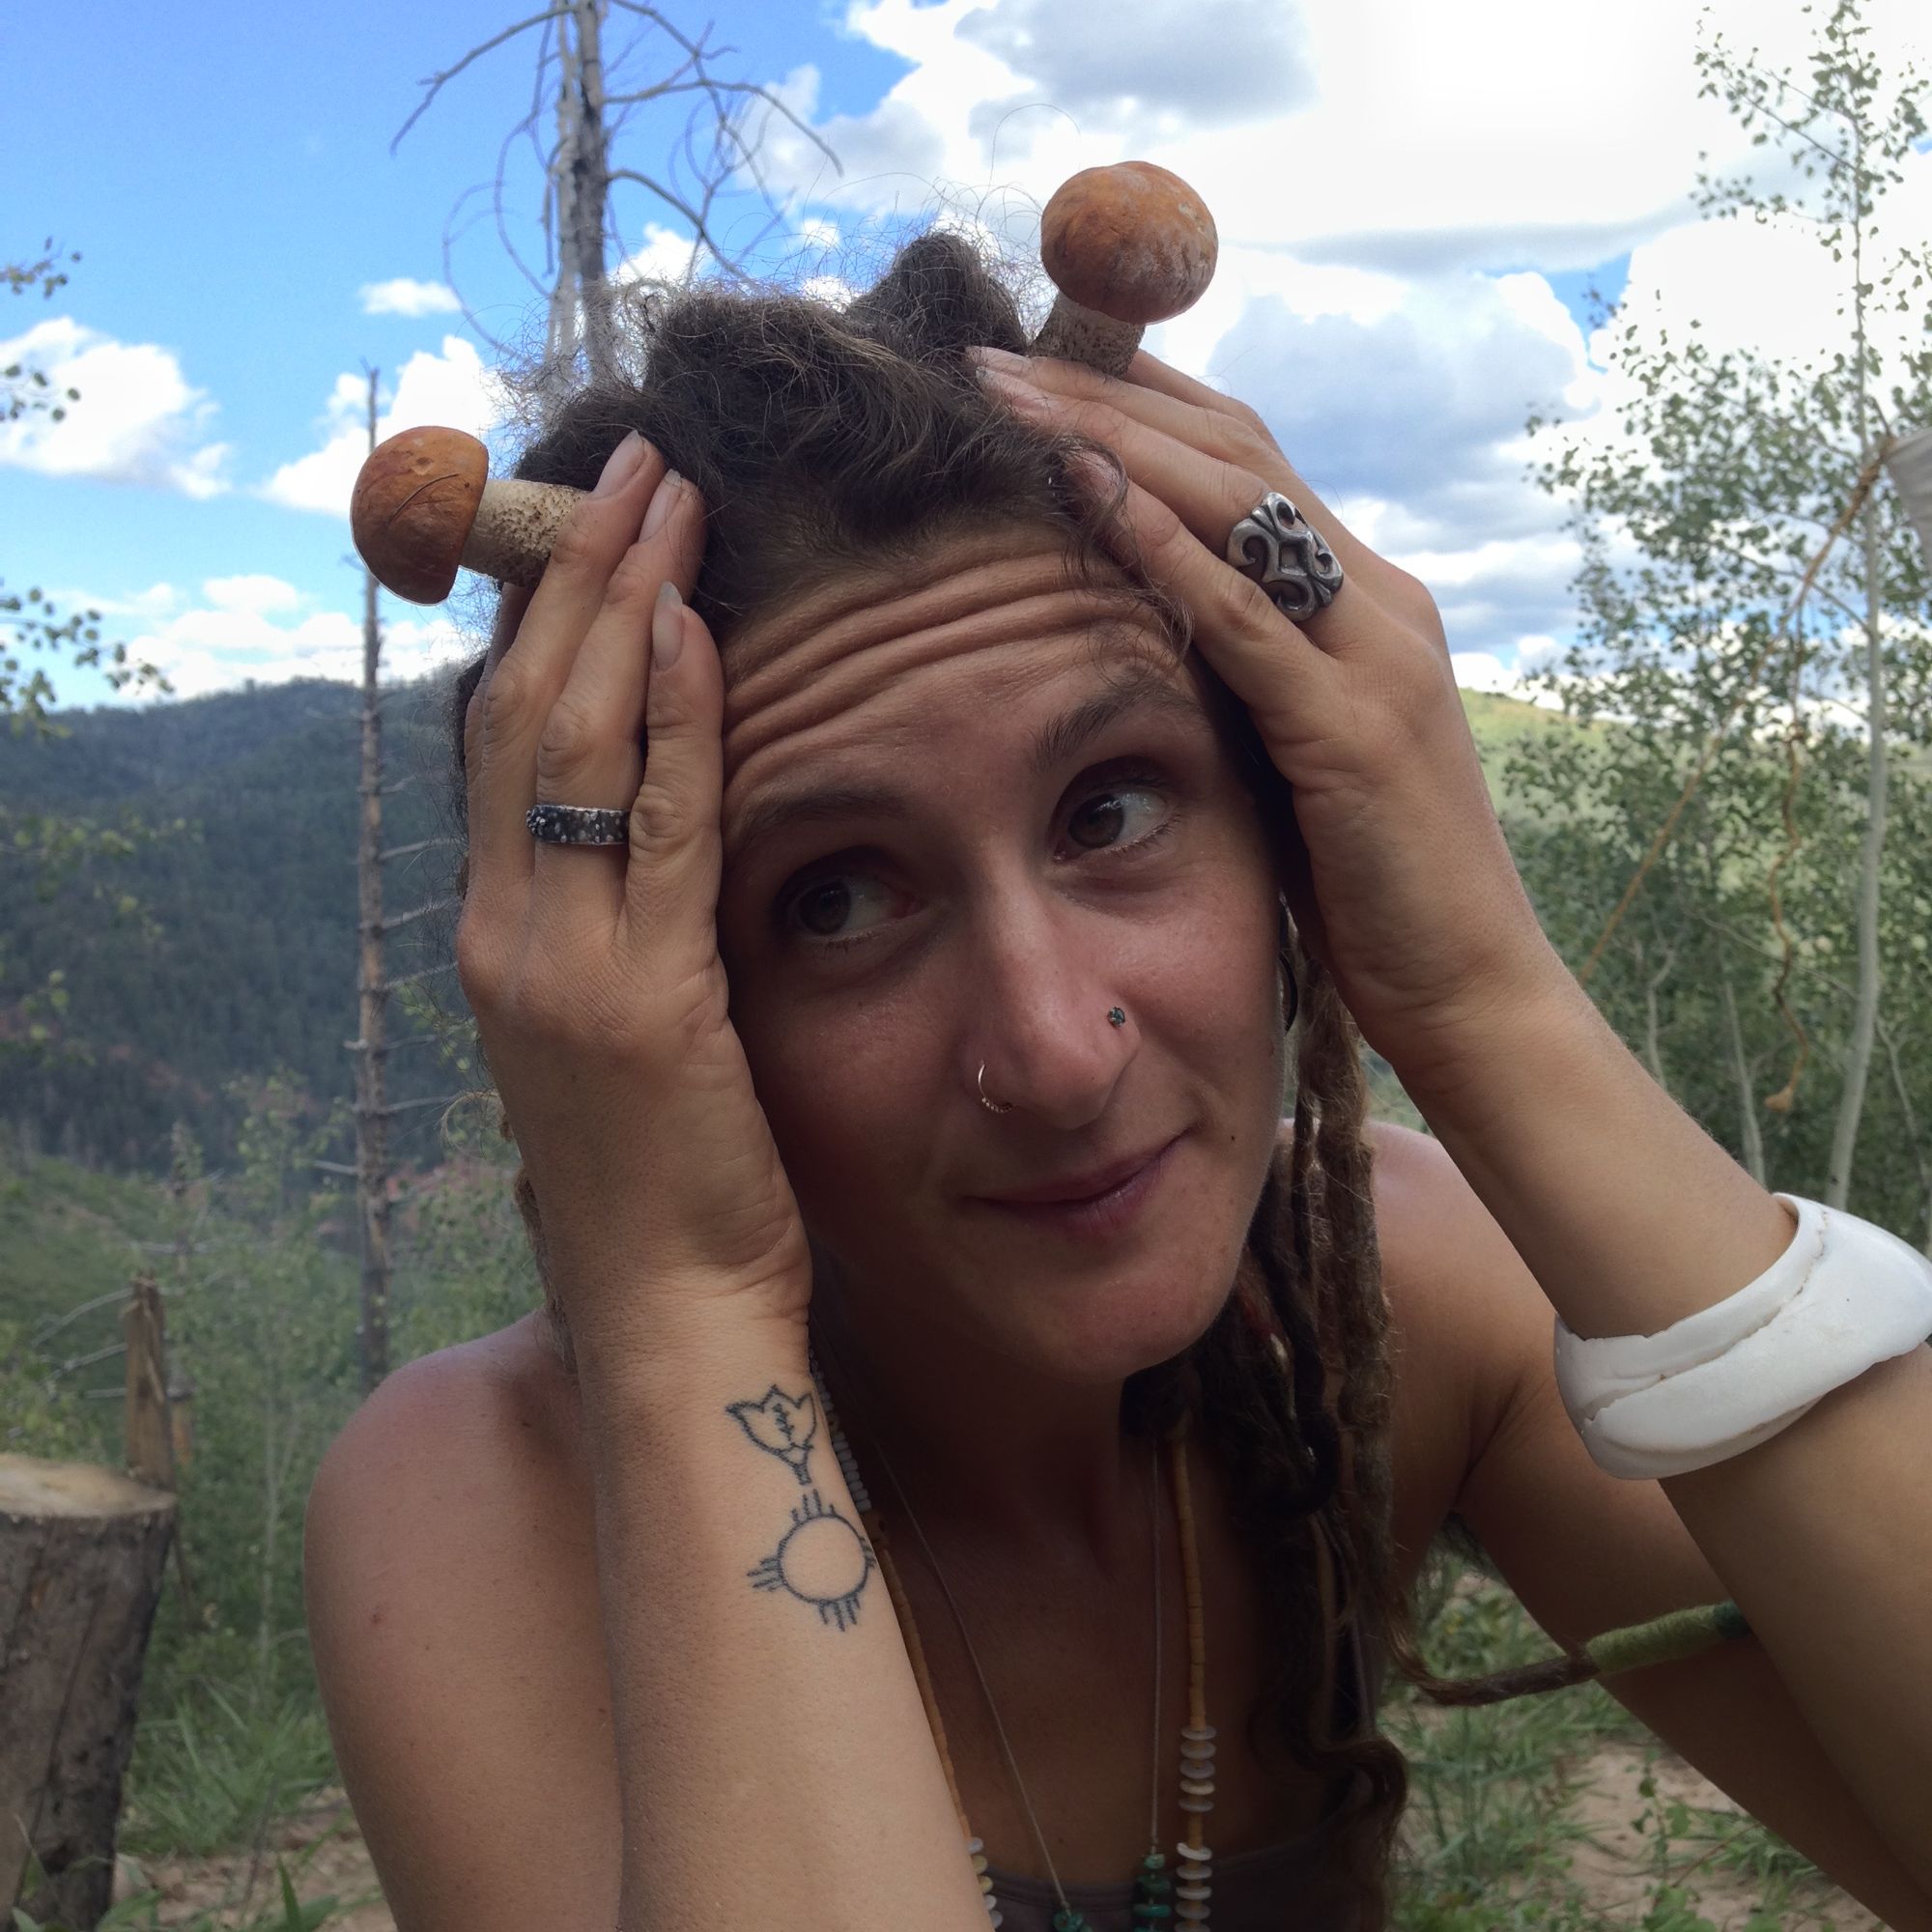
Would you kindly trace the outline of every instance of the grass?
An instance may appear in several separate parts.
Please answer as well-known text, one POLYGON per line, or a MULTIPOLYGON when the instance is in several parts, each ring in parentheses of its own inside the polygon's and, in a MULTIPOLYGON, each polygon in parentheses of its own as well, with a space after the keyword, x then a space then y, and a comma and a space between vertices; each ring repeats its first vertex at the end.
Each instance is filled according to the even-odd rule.
MULTIPOLYGON (((298 1861, 295 1872, 279 1858, 275 1863, 278 1898, 266 1913, 252 1914, 228 1907, 202 1908, 186 1916, 169 1910, 160 1891, 146 1889, 115 1901, 92 1928, 92 1932, 317 1932, 332 1918, 355 1903, 327 1894, 303 1901, 295 1883, 314 1852, 312 1847, 298 1861)), ((16 1906, 13 1913, 13 1932, 77 1932, 58 1921, 39 1921, 16 1906)), ((30 1866, 28 1891, 39 1880, 30 1866)))
MULTIPOLYGON (((1817 1874, 1807 1860, 1750 1819, 1671 1799, 1654 1773, 1666 1753, 1650 1733, 1597 1684, 1479 1710, 1447 1710, 1426 1703, 1394 1679, 1385 1690, 1380 1724, 1409 1758, 1411 1792, 1394 1894, 1393 1932, 1593 1932, 1613 1924, 1647 1932, 1713 1932, 1717 1922, 1700 1908, 1700 1891, 1721 1876, 1734 1932, 1794 1932, 1833 1923, 1815 1904, 1817 1874), (1605 1749, 1643 1754, 1636 1818, 1643 1849, 1630 1861, 1635 1904, 1611 1916, 1573 1862, 1591 1835, 1579 1807, 1605 1749), (1753 1908, 1740 1920, 1735 1903, 1741 1881, 1753 1908)), ((244 1871, 238 1863, 222 1905, 187 1913, 143 1886, 102 1923, 116 1932, 311 1932, 362 1901, 329 1893, 307 1868, 328 1836, 292 1853, 273 1849, 279 1821, 334 1777, 320 1716, 298 1701, 260 1710, 203 1686, 200 1697, 146 1723, 123 1845, 150 1859, 253 1850, 244 1871)), ((1504 1585, 1446 1557, 1424 1587, 1423 1652, 1441 1675, 1470 1676, 1548 1655, 1550 1645, 1504 1585)))
MULTIPOLYGON (((1396 1680, 1385 1692, 1380 1724, 1409 1758, 1411 1797, 1404 1827, 1393 1922, 1397 1932, 1590 1932, 1615 1922, 1649 1932, 1711 1932, 1716 1922, 1699 1910, 1699 1887, 1721 1875, 1733 1901, 1742 1881, 1753 1906, 1735 1932, 1776 1932, 1833 1923, 1814 1903, 1822 1879, 1808 1860, 1754 1820, 1685 1803, 1662 1793, 1655 1772, 1665 1749, 1597 1684, 1471 1711, 1434 1707, 1396 1680), (1605 1748, 1643 1749, 1645 1769, 1634 1825, 1648 1850, 1632 1874, 1642 1902, 1612 1919, 1575 1868, 1575 1857, 1592 1838, 1579 1804, 1590 1792, 1592 1768, 1605 1748)), ((1438 1572, 1435 1609, 1423 1623, 1423 1652, 1439 1675, 1471 1676, 1548 1655, 1552 1647, 1503 1584, 1472 1570, 1438 1572)))
POLYGON ((143 1717, 119 1843, 130 1853, 200 1858, 260 1841, 267 1829, 335 1778, 335 1768, 326 1722, 313 1702, 290 1698, 266 1706, 206 1685, 179 1698, 172 1713, 143 1717))

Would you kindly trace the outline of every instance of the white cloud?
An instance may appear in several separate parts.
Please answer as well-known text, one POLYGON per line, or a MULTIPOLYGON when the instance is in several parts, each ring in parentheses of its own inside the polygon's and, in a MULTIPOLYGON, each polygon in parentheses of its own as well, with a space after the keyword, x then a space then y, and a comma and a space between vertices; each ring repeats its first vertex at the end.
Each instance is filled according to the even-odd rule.
MULTIPOLYGON (((378 417, 378 440, 405 429, 432 423, 461 429, 483 438, 505 414, 502 390, 473 346, 462 337, 445 336, 439 352, 417 351, 399 371, 387 412, 378 417)), ((321 423, 326 437, 321 447, 277 469, 258 494, 285 506, 346 518, 355 479, 368 451, 366 377, 346 372, 338 377, 321 423)))
POLYGON ((385 281, 365 284, 358 290, 362 312, 369 316, 389 315, 419 318, 431 315, 459 313, 462 305, 454 291, 444 284, 399 276, 385 281))
MULTIPOLYGON (((1429 582, 1474 674, 1508 667, 1574 631, 1577 548, 1563 528, 1568 507, 1541 493, 1525 472, 1554 442, 1522 435, 1531 411, 1601 436, 1619 392, 1548 277, 1633 253, 1629 313, 1677 338, 1696 315, 1707 337, 1782 355, 1844 337, 1833 270, 1814 236, 1700 218, 1692 196, 1698 173, 1765 172, 1771 158, 1718 99, 1699 99, 1699 11, 1673 0, 1628 0, 1608 33, 1598 12, 1533 0, 1485 0, 1474 12, 1412 0, 1286 6, 1230 23, 1225 0, 853 0, 846 30, 903 60, 907 70, 869 112, 820 117, 817 71, 797 69, 782 96, 839 154, 843 174, 774 118, 760 157, 771 179, 839 229, 856 262, 867 235, 895 236, 910 221, 975 225, 1030 262, 1043 201, 1075 169, 1142 156, 1189 180, 1215 214, 1223 244, 1216 283, 1192 312, 1149 333, 1152 352, 1260 407, 1296 466, 1352 530, 1429 582)), ((1805 84, 1821 10, 1716 0, 1707 17, 1731 53, 1805 84)), ((1919 0, 1867 0, 1870 56, 1882 73, 1932 66, 1932 22, 1919 0)), ((1881 222, 1902 239, 1932 233, 1932 153, 1917 154, 1881 222)))
POLYGON ((175 353, 156 344, 127 344, 67 317, 55 317, 0 345, 0 367, 16 363, 44 372, 54 394, 77 389, 80 400, 67 404, 61 421, 38 412, 0 425, 0 463, 52 476, 72 476, 178 491, 199 499, 222 494, 229 486, 224 475, 232 451, 226 443, 202 440, 217 405, 186 380, 175 353))
POLYGON ((212 606, 223 611, 265 616, 275 612, 294 611, 302 600, 294 585, 271 576, 256 574, 205 580, 202 592, 212 606))
POLYGON ((1136 0, 1130 32, 1122 32, 1119 6, 1100 0, 1008 0, 961 18, 959 39, 997 57, 1017 83, 1007 95, 978 103, 969 126, 988 134, 1019 105, 1037 103, 1060 110, 1084 127, 1119 129, 1137 139, 1266 114, 1274 118, 1311 103, 1316 92, 1300 8, 1293 4, 1257 7, 1249 0, 1136 0))
POLYGON ((1506 668, 1494 654, 1478 652, 1459 652, 1451 655, 1457 686, 1466 690, 1513 695, 1518 680, 1514 668, 1506 668))
MULTIPOLYGON (((646 281, 683 285, 693 274, 694 250, 692 238, 656 222, 645 222, 643 242, 618 264, 609 278, 613 282, 646 281)), ((700 274, 715 261, 707 249, 696 250, 696 270, 700 274)))
MULTIPOLYGON (((179 699, 240 687, 250 678, 259 683, 281 683, 307 676, 360 683, 363 648, 360 614, 325 607, 281 580, 263 574, 205 580, 196 592, 161 582, 132 596, 103 597, 81 591, 64 594, 74 604, 133 620, 116 625, 116 640, 126 639, 130 660, 154 664, 167 676, 179 699)), ((420 618, 384 618, 383 682, 405 681, 473 653, 479 639, 444 614, 420 618)), ((150 687, 128 687, 101 702, 156 701, 150 687)))

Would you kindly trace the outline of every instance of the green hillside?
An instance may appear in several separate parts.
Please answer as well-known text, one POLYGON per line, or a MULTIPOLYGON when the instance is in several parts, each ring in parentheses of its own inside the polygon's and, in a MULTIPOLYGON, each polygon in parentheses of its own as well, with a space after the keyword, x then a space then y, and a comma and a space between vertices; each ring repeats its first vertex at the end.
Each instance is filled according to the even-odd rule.
MULTIPOLYGON (((232 1147, 240 1107, 226 1084, 285 1065, 320 1106, 351 1091, 353 1072, 343 1042, 355 1034, 355 838, 358 692, 341 683, 303 680, 132 711, 106 708, 60 714, 66 739, 12 739, 0 756, 0 815, 49 812, 117 827, 173 828, 123 859, 87 861, 52 892, 18 864, 0 867, 0 1031, 17 1044, 25 1031, 18 1001, 53 969, 64 969, 71 1002, 56 1023, 53 1053, 31 1061, 13 1051, 0 1064, 0 1118, 28 1145, 111 1168, 160 1172, 172 1121, 185 1118, 216 1161, 232 1147), (117 914, 117 900, 132 894, 141 914, 117 914)), ((396 686, 384 698, 387 783, 401 786, 384 801, 384 844, 406 845, 445 832, 436 707, 442 685, 396 686)), ((390 863, 386 887, 390 913, 447 895, 450 852, 438 850, 390 863)), ((397 973, 447 954, 447 926, 427 919, 395 934, 390 958, 397 973)), ((401 1100, 443 1091, 429 1054, 419 1049, 391 1057, 390 1096, 401 1100)))

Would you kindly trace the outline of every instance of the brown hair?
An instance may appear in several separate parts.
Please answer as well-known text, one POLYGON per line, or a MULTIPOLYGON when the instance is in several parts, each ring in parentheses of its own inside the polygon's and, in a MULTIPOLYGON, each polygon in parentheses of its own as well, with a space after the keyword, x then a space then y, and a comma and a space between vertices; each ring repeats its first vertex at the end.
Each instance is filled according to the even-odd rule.
MULTIPOLYGON (((957 235, 931 232, 906 244, 875 286, 843 306, 787 292, 690 291, 620 296, 623 377, 576 391, 552 412, 516 469, 519 477, 588 487, 618 440, 636 428, 700 490, 710 512, 703 565, 692 601, 728 655, 732 632, 781 595, 928 550, 937 538, 1015 521, 1062 532, 1073 579, 1124 591, 1153 609, 1177 651, 1187 647, 1187 613, 1127 564, 1111 530, 1125 487, 1112 454, 1023 420, 987 400, 960 352, 977 343, 1023 353, 1029 338, 1003 273, 957 235), (1112 497, 1079 482, 1075 466, 1097 455, 1115 474, 1112 497)), ((1364 1926, 1381 1928, 1397 1822, 1407 1792, 1404 1757, 1360 1713, 1335 1722, 1342 1638, 1383 1647, 1405 1675, 1424 1679, 1394 1558, 1389 1432, 1393 1380, 1372 1198, 1366 1085, 1353 1023, 1326 973, 1291 939, 1288 961, 1300 985, 1293 1137, 1260 1194, 1228 1303, 1190 1350, 1129 1378, 1122 1409, 1130 1431, 1158 1431, 1188 1406, 1198 1437, 1219 1458, 1258 1565, 1274 1652, 1248 1726, 1251 1743, 1266 1734, 1299 1765, 1343 1787, 1342 1857, 1360 1892, 1364 1926)), ((1209 672, 1218 728, 1269 828, 1290 823, 1287 790, 1243 710, 1209 672)), ((456 759, 454 810, 462 824, 464 714, 484 664, 479 656, 457 680, 447 723, 456 759)), ((525 1171, 514 1185, 541 1269, 541 1229, 525 1171)))

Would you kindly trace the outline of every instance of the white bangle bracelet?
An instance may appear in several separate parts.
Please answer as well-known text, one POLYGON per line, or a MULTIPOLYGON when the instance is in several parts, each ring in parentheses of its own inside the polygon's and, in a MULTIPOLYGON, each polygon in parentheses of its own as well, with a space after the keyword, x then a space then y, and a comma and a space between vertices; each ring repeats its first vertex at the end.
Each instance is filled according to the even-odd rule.
POLYGON ((1932 1338, 1932 1262, 1884 1228, 1809 1200, 1779 1193, 1798 1217, 1798 1232, 1787 1252, 1761 1276, 1729 1297, 1653 1335, 1578 1339, 1558 1317, 1555 1325, 1555 1373, 1561 1400, 1594 1461, 1614 1476, 1647 1480, 1698 1470, 1755 1446, 1793 1424, 1826 1395, 1883 1360, 1908 1352, 1932 1338))

